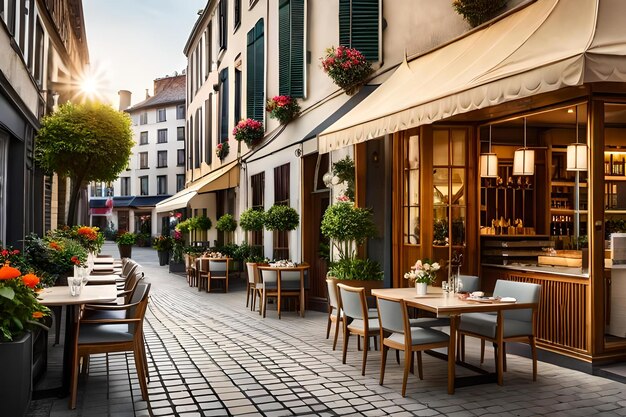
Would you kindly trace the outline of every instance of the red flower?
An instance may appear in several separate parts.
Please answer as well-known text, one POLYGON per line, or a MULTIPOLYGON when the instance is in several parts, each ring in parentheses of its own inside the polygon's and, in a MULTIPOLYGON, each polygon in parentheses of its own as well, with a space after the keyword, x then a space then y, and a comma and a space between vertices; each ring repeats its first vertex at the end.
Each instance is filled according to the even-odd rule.
POLYGON ((5 249, 3 250, 2 250, 1 254, 3 257, 7 257, 9 255, 9 251, 5 249))
POLYGON ((34 288, 39 284, 40 280, 37 276, 31 273, 27 274, 22 277, 22 282, 23 280, 24 284, 30 288, 34 288))
POLYGON ((14 249, 12 253, 13 255, 17 255, 21 252, 20 251, 16 249, 15 250, 14 249))
POLYGON ((81 263, 80 259, 76 256, 72 256, 71 259, 72 263, 74 263, 76 265, 80 265, 81 263))

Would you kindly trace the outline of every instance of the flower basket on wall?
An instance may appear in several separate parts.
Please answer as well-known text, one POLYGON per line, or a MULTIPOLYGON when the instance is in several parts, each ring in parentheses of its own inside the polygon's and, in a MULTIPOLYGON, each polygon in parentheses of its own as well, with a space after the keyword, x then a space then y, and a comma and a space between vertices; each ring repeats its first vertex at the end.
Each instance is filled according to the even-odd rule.
POLYGON ((253 119, 248 118, 243 120, 239 121, 233 130, 233 134, 236 140, 240 142, 242 141, 246 143, 249 147, 253 146, 260 142, 263 138, 264 134, 264 130, 263 123, 253 119))
POLYGON ((222 160, 228 156, 230 149, 230 147, 228 141, 225 142, 217 144, 215 152, 217 157, 221 160, 222 160))
POLYGON ((331 47, 326 50, 326 55, 322 59, 322 64, 323 70, 327 73, 334 83, 340 87, 349 95, 355 94, 359 89, 366 79, 372 72, 371 64, 359 50, 342 46, 336 47, 331 47))
POLYGON ((298 116, 300 111, 300 107, 296 99, 288 95, 279 95, 281 96, 276 96, 267 101, 266 110, 269 114, 271 118, 277 119, 282 124, 286 124, 298 116))

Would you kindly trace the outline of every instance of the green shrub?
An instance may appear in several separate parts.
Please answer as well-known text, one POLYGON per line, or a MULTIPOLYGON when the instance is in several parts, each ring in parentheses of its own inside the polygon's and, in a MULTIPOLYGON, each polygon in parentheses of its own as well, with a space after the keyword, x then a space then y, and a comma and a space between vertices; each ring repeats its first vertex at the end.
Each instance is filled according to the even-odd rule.
POLYGON ((265 226, 267 230, 274 231, 288 231, 295 230, 299 224, 299 216, 296 210, 286 205, 273 205, 267 212, 265 216, 265 226))
POLYGON ((364 259, 352 258, 350 259, 341 259, 329 265, 328 276, 332 276, 339 280, 383 280, 383 273, 380 264, 369 259, 364 259))
POLYGON ((249 208, 240 214, 239 224, 244 231, 259 231, 263 230, 265 223, 265 212, 262 210, 251 208, 249 208))
POLYGON ((224 232, 231 232, 235 231, 237 227, 237 223, 233 216, 227 213, 221 216, 216 223, 216 230, 224 232))
POLYGON ((130 232, 125 232, 117 237, 116 242, 119 245, 133 245, 135 242, 137 237, 134 233, 130 232))
POLYGON ((505 7, 507 3, 507 0, 454 0, 453 6, 457 13, 463 16, 466 21, 473 27, 478 26, 497 16, 505 7))

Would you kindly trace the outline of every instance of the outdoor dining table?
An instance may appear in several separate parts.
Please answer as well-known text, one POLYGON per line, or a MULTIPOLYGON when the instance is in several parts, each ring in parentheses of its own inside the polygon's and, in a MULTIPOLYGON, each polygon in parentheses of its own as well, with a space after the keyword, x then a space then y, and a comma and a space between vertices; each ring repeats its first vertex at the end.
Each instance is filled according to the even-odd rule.
MULTIPOLYGON (((295 266, 287 266, 283 267, 267 265, 259 265, 257 269, 261 270, 276 271, 277 275, 277 289, 280 294, 281 288, 281 273, 287 271, 299 271, 300 279, 300 284, 299 288, 300 296, 300 314, 303 318, 305 314, 305 302, 304 279, 304 272, 310 268, 310 265, 306 264, 303 264, 295 266)), ((279 295, 277 302, 277 308, 280 313, 281 301, 279 295)), ((262 280, 262 274, 260 274, 261 278, 262 280)))
POLYGON ((47 397, 51 395, 60 396, 65 396, 69 394, 73 350, 75 346, 77 311, 76 307, 85 304, 114 302, 117 298, 117 285, 111 284, 84 286, 79 296, 72 296, 68 286, 57 286, 43 289, 38 295, 38 299, 40 303, 48 307, 57 306, 66 306, 66 319, 65 336, 63 352, 63 363, 62 386, 57 389, 47 390, 44 392, 33 392, 34 399, 47 397))
POLYGON ((391 299, 404 300, 409 306, 433 313, 438 317, 450 317, 450 334, 447 358, 448 362, 448 394, 453 394, 456 387, 460 387, 490 382, 497 382, 499 386, 503 384, 502 366, 496 366, 496 374, 486 374, 474 376, 456 377, 455 366, 458 364, 478 372, 484 372, 484 370, 459 361, 455 358, 456 336, 460 315, 464 313, 489 312, 498 312, 498 322, 500 322, 503 311, 507 310, 532 308, 535 304, 531 303, 491 302, 487 303, 473 300, 461 299, 454 294, 442 292, 440 288, 429 288, 429 293, 417 297, 415 288, 398 288, 372 289, 372 296, 384 296, 391 299))
POLYGON ((122 281, 121 277, 119 275, 111 274, 105 275, 89 275, 88 278, 87 285, 96 285, 111 284, 115 284, 122 281))

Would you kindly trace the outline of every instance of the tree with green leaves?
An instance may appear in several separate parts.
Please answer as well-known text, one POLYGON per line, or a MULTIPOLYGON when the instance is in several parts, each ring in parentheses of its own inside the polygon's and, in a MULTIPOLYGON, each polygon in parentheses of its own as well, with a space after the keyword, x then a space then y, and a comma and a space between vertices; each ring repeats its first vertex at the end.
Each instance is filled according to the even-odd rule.
POLYGON ((473 27, 478 26, 497 16, 501 12, 503 11, 507 4, 507 0, 454 0, 453 5, 454 9, 465 18, 466 21, 473 27))
POLYGON ((107 104, 96 102, 88 102, 83 104, 66 103, 60 106, 57 111, 43 118, 41 128, 36 137, 35 157, 38 164, 47 173, 56 173, 61 177, 69 177, 71 181, 71 188, 67 219, 67 225, 75 225, 79 193, 82 186, 92 181, 114 181, 120 172, 126 168, 133 144, 130 118, 128 114, 116 110, 107 104))

